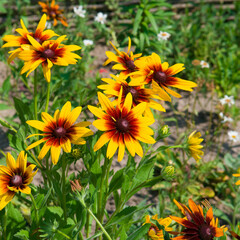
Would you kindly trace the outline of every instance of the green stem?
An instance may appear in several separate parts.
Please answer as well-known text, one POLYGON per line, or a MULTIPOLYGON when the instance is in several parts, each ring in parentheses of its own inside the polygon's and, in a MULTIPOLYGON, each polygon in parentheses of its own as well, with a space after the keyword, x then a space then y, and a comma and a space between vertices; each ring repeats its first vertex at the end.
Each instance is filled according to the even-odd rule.
POLYGON ((64 213, 64 219, 66 223, 67 220, 66 204, 66 185, 65 187, 66 181, 66 177, 65 173, 66 169, 65 153, 62 158, 62 195, 63 193, 62 198, 63 196, 62 201, 62 205, 64 213))
POLYGON ((50 81, 47 86, 47 96, 45 108, 45 112, 48 112, 48 108, 50 95, 50 81))
POLYGON ((36 218, 36 224, 38 228, 39 222, 39 218, 37 206, 34 198, 32 194, 30 192, 30 197, 32 201, 34 207, 36 218))
POLYGON ((66 238, 68 239, 72 239, 64 233, 57 229, 56 232, 60 234, 66 238))
POLYGON ((89 235, 89 230, 90 216, 88 212, 87 213, 86 226, 85 225, 86 232, 86 236, 88 239, 89 235))

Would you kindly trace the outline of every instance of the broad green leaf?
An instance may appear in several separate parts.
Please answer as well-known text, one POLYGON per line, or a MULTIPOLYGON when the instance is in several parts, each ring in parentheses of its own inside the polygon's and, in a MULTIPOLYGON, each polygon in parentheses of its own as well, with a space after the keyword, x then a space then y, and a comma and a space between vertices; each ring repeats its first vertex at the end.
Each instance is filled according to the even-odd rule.
POLYGON ((126 239, 129 240, 138 240, 143 239, 143 236, 147 234, 148 231, 151 226, 152 225, 148 223, 143 225, 139 228, 126 239))
POLYGON ((14 237, 16 237, 18 239, 25 240, 29 240, 30 239, 29 236, 29 231, 25 230, 21 229, 23 230, 21 230, 14 235, 14 237))
POLYGON ((110 183, 109 186, 108 194, 109 194, 114 191, 120 188, 121 188, 122 185, 124 181, 124 174, 123 176, 124 169, 120 169, 122 170, 117 171, 112 178, 110 183))

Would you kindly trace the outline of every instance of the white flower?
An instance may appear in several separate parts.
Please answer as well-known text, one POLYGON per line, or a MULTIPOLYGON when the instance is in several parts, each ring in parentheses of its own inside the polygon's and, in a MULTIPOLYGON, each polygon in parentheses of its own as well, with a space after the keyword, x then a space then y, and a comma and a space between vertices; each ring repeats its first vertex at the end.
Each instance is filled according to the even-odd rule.
POLYGON ((164 40, 168 40, 168 38, 172 35, 167 32, 164 32, 160 31, 160 32, 157 36, 159 41, 164 40))
POLYGON ((201 67, 204 68, 209 68, 209 63, 208 63, 203 60, 200 62, 201 67))
POLYGON ((228 135, 230 140, 234 142, 238 142, 240 140, 239 133, 236 131, 228 131, 228 135))
POLYGON ((79 5, 81 6, 75 7, 73 9, 76 15, 78 15, 80 17, 85 18, 86 10, 83 9, 83 6, 79 5))
POLYGON ((102 14, 104 13, 100 12, 96 15, 98 16, 95 16, 95 21, 100 22, 102 24, 104 24, 106 20, 107 16, 107 14, 102 14))
POLYGON ((229 96, 225 95, 224 98, 220 99, 220 103, 223 105, 227 104, 229 107, 235 103, 234 98, 233 100, 233 96, 229 96))
POLYGON ((47 21, 46 22, 45 27, 48 29, 50 29, 52 26, 51 22, 47 21))
POLYGON ((93 45, 93 41, 88 39, 84 39, 83 42, 83 43, 85 46, 89 46, 93 45))
POLYGON ((224 123, 229 122, 233 122, 233 119, 230 117, 228 117, 221 112, 220 111, 219 115, 223 120, 220 122, 224 123))

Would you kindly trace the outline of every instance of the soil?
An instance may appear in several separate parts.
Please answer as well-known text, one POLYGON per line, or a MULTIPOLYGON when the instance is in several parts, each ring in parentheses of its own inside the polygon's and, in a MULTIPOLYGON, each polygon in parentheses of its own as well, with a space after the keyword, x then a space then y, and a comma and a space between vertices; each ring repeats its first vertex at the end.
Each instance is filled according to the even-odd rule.
MULTIPOLYGON (((237 157, 240 149, 240 144, 233 144, 229 142, 226 133, 222 134, 221 139, 223 143, 220 150, 216 147, 220 144, 214 144, 220 140, 218 139, 214 139, 213 133, 220 120, 218 114, 219 101, 216 94, 211 95, 211 92, 206 95, 198 93, 196 101, 195 102, 196 90, 191 93, 189 92, 181 92, 182 98, 173 100, 172 104, 167 103, 163 103, 163 105, 166 109, 166 113, 157 113, 165 119, 168 118, 177 118, 178 130, 176 127, 176 122, 172 121, 171 119, 165 122, 170 128, 172 134, 167 139, 168 144, 174 144, 188 128, 192 128, 192 130, 197 130, 201 132, 203 136, 207 131, 211 134, 207 136, 212 144, 204 149, 205 154, 202 161, 210 161, 214 159, 218 153, 222 156, 227 152, 230 152, 233 156, 237 157), (192 124, 191 120, 195 120, 195 128, 192 124), (193 114, 191 111, 194 105, 195 112, 193 114), (210 118, 212 118, 211 125, 209 128, 210 118), (172 112, 172 106, 176 109, 172 112), (213 101, 210 101, 212 97, 213 101)), ((93 68, 97 71, 102 68, 108 71, 101 73, 102 77, 109 77, 110 69, 102 66, 103 63, 106 59, 105 51, 110 49, 110 47, 99 45, 97 45, 90 55, 94 56, 93 68)), ((144 189, 135 195, 129 200, 128 205, 133 206, 138 204, 144 200, 155 205, 158 201, 158 197, 155 192, 151 191, 148 189, 144 189)), ((0 149, 5 153, 11 151, 7 136, 7 128, 0 126, 0 149)), ((0 89, 3 82, 10 73, 9 68, 5 63, 0 62, 0 89)), ((127 160, 125 155, 125 157, 121 162, 113 161, 112 168, 116 171, 126 165, 127 160)), ((13 108, 10 110, 4 110, 0 111, 0 118, 5 119, 6 117, 13 116, 15 112, 13 108)), ((76 165, 70 167, 70 172, 75 172, 83 167, 81 161, 78 161, 76 165)), ((42 178, 40 172, 34 177, 33 184, 37 185, 42 184, 42 178)), ((113 200, 110 200, 107 207, 110 212, 114 210, 114 204, 113 200)), ((161 117, 160 120, 154 123, 153 128, 158 129, 162 126, 161 117)), ((235 129, 239 129, 239 122, 235 129)), ((240 106, 239 100, 236 105, 240 106)), ((159 146, 164 143, 158 143, 159 146)), ((229 129, 233 129, 232 125, 229 129)), ((135 161, 139 161, 138 157, 135 161)), ((0 98, 0 103, 2 102, 0 98)))

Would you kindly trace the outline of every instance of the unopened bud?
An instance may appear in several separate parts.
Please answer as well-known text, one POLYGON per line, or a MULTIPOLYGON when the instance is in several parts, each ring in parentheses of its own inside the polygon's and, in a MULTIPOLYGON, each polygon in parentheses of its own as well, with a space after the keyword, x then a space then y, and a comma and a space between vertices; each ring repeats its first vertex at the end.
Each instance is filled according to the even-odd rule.
POLYGON ((164 125, 159 131, 159 139, 161 139, 165 138, 170 135, 170 133, 168 125, 164 125))
POLYGON ((75 159, 79 159, 81 157, 81 153, 80 149, 73 149, 71 155, 72 153, 72 155, 75 159))
POLYGON ((161 174, 164 179, 169 180, 173 178, 175 171, 174 167, 172 166, 168 166, 163 169, 161 174))
POLYGON ((82 187, 80 181, 81 180, 74 179, 76 180, 72 181, 70 179, 71 188, 73 192, 78 191, 79 193, 82 189, 82 187))

